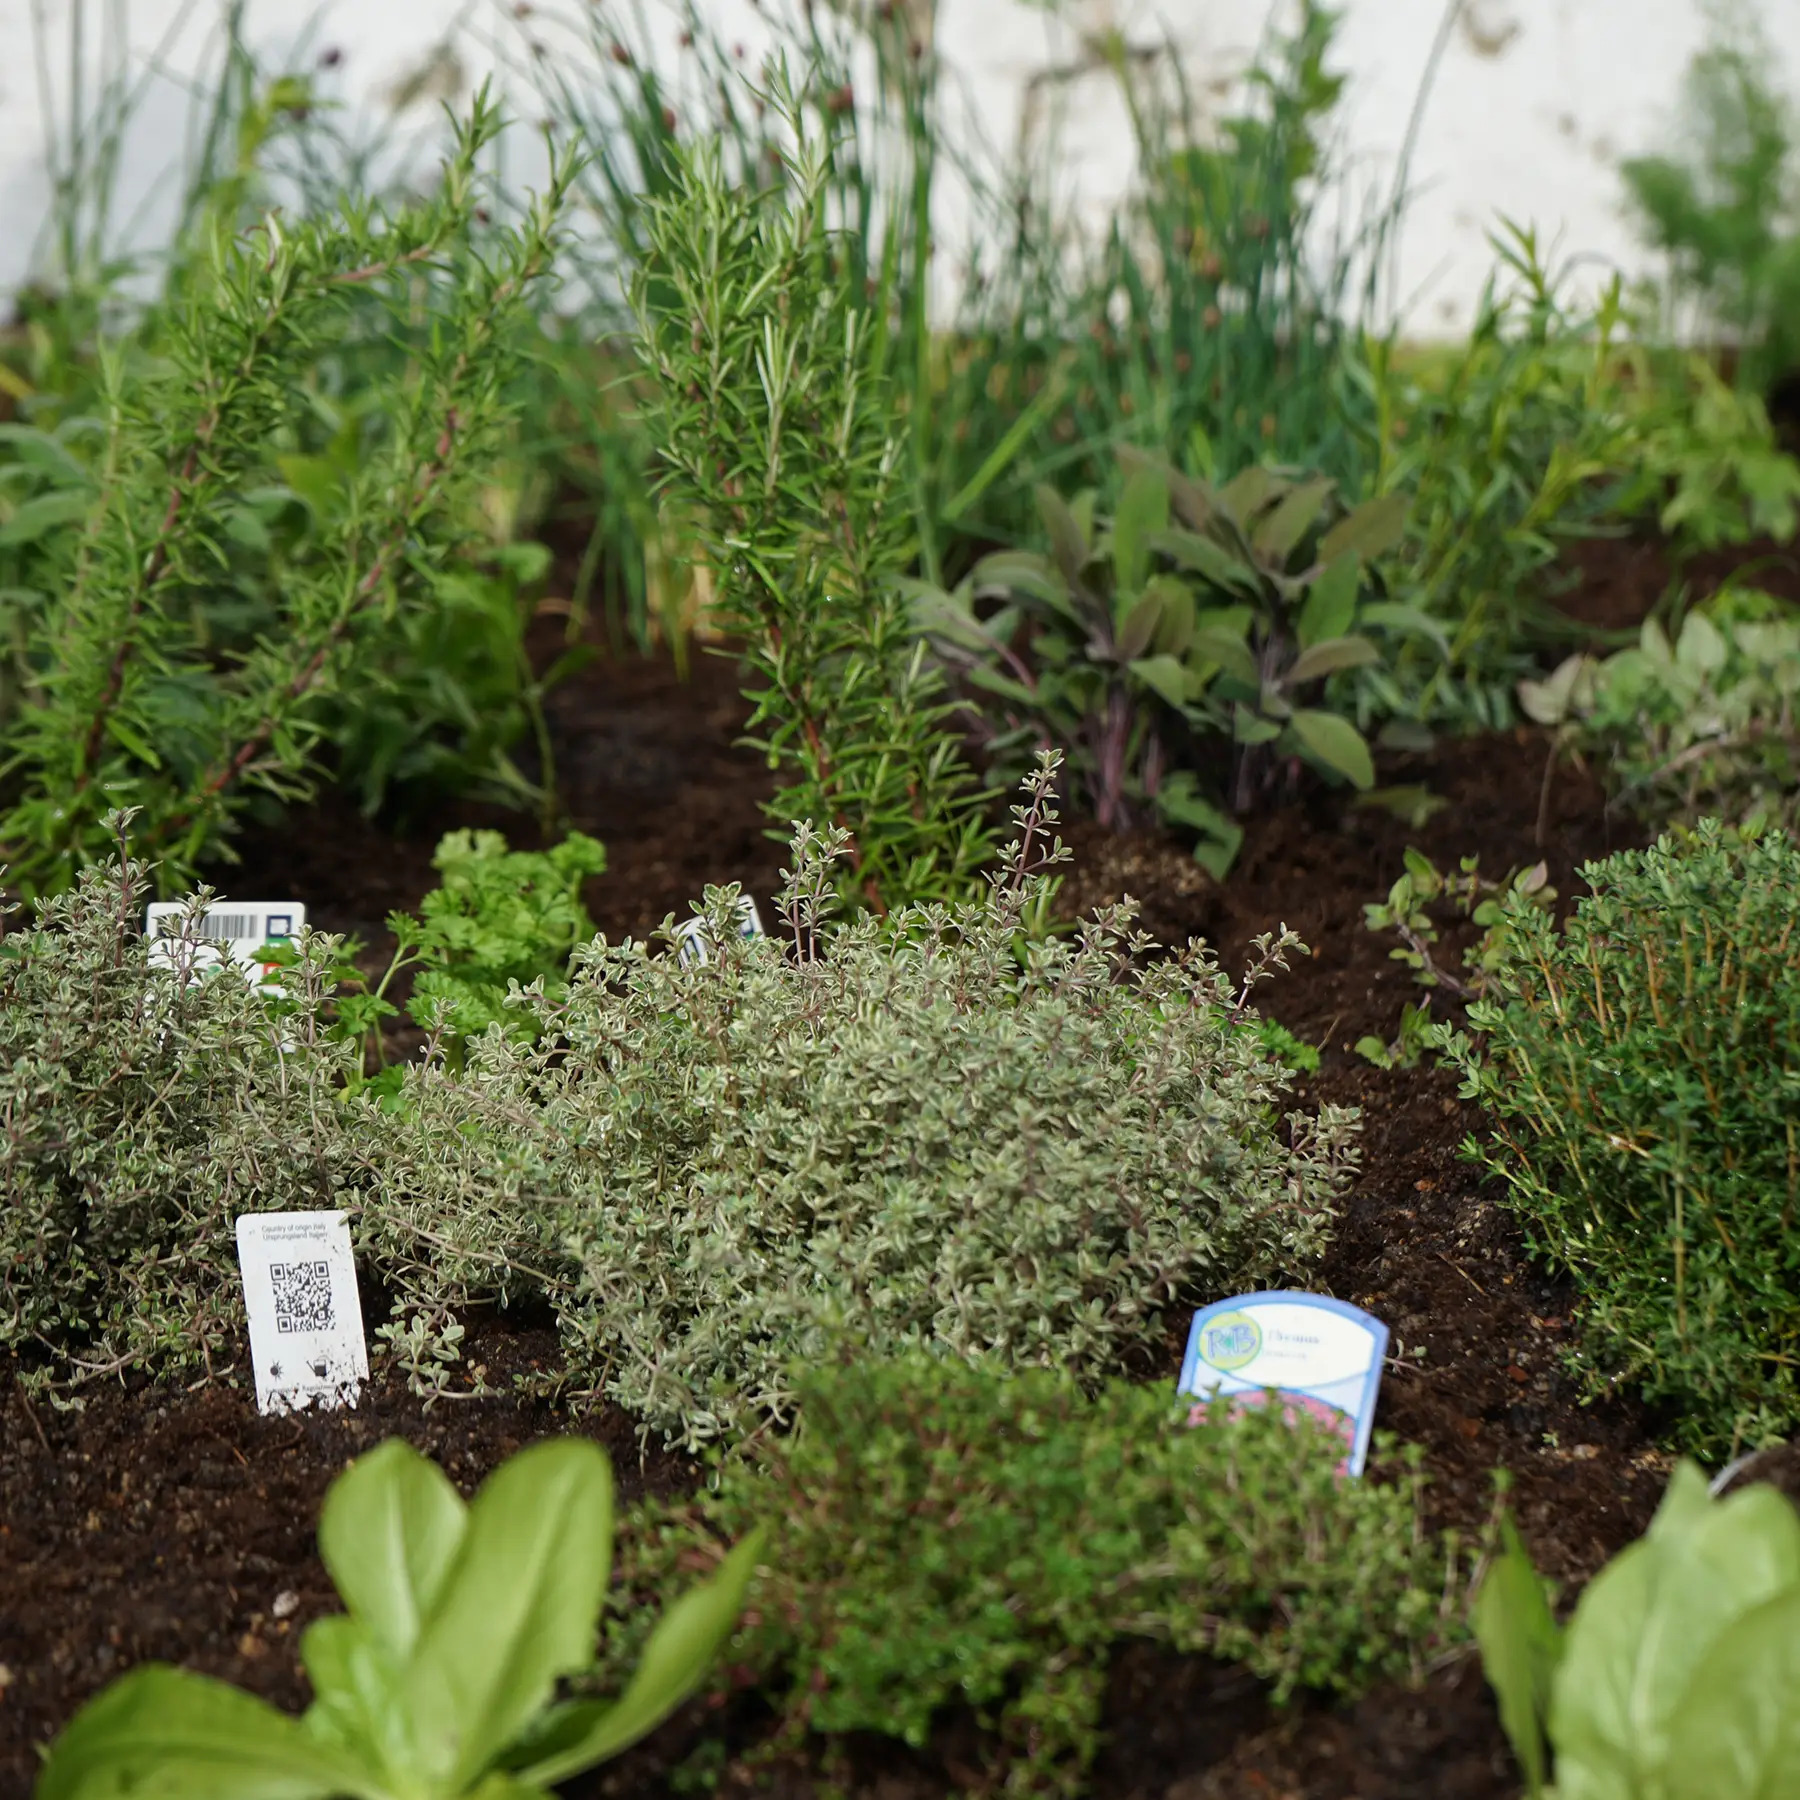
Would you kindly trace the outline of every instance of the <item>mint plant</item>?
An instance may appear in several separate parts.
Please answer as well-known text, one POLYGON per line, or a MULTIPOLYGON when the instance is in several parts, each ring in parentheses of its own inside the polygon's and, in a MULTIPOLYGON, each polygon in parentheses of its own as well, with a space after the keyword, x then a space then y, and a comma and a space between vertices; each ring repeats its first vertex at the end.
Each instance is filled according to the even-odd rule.
POLYGON ((514 1454, 465 1505, 446 1475, 400 1439, 391 1439, 353 1463, 328 1491, 319 1526, 320 1552, 347 1611, 312 1623, 302 1638, 301 1658, 316 1698, 297 1720, 222 1682, 159 1664, 132 1670, 87 1705, 53 1744, 36 1789, 40 1800, 97 1800, 127 1792, 261 1800, 546 1800, 555 1785, 618 1754, 660 1724, 701 1682, 736 1618, 761 1545, 755 1532, 669 1606, 645 1639, 635 1673, 616 1702, 556 1699, 557 1682, 590 1669, 612 1562, 613 1484, 605 1452, 585 1439, 548 1440, 514 1454))
POLYGON ((639 350, 652 383, 648 428, 667 471, 665 491, 693 514, 716 592, 714 622, 741 642, 758 681, 750 727, 783 782, 768 811, 783 829, 802 818, 844 833, 843 891, 877 911, 965 894, 992 846, 980 794, 963 758, 940 676, 915 638, 895 579, 913 528, 899 502, 900 444, 885 367, 886 316, 867 309, 839 274, 858 249, 827 216, 833 146, 781 74, 763 99, 792 133, 779 176, 760 189, 727 186, 716 139, 670 147, 669 191, 643 203, 644 259, 633 287, 639 350))
MULTIPOLYGON (((506 388, 533 293, 551 271, 572 163, 559 153, 548 185, 516 227, 481 234, 478 162, 500 125, 484 94, 462 126, 436 195, 390 216, 366 201, 346 201, 340 214, 285 221, 273 211, 250 233, 217 232, 206 267, 192 271, 160 320, 153 358, 103 353, 105 444, 89 477, 90 502, 80 533, 64 528, 51 563, 32 576, 45 601, 30 617, 13 713, 0 731, 6 774, 0 797, 0 853, 25 891, 55 890, 106 848, 102 801, 140 809, 139 841, 171 888, 228 847, 232 822, 252 794, 288 801, 307 793, 327 728, 329 702, 386 618, 429 606, 468 535, 469 497, 506 424, 506 388), (243 555, 269 553, 272 461, 302 447, 316 401, 308 380, 327 352, 367 325, 371 304, 406 341, 411 355, 392 383, 375 443, 349 460, 276 582, 259 591, 247 627, 235 582, 243 555)), ((42 497, 68 507, 85 489, 70 479, 42 497)))
POLYGON ((1629 1386, 1667 1407, 1669 1436, 1697 1454, 1777 1441, 1800 1421, 1800 1391, 1789 1350, 1800 1329, 1800 1241, 1792 1228, 1800 1187, 1794 1143, 1795 1045, 1800 1035, 1800 847, 1784 834, 1744 835, 1712 820, 1643 852, 1621 853, 1581 870, 1589 888, 1562 929, 1529 896, 1511 893, 1501 903, 1505 943, 1463 1032, 1437 1028, 1435 1040, 1492 1121, 1492 1138, 1472 1152, 1503 1181, 1534 1249, 1572 1276, 1580 1296, 1580 1371, 1592 1392, 1629 1386))
POLYGON ((764 1754, 785 1750, 810 1731, 836 1746, 852 1732, 875 1732, 920 1747, 949 1708, 970 1706, 989 1727, 982 1775, 1009 1794, 1079 1794, 1101 1741, 1100 1716, 1112 1652, 1128 1636, 1241 1664, 1272 1684, 1279 1701, 1301 1688, 1343 1693, 1418 1670, 1458 1639, 1467 1572, 1460 1545, 1424 1530, 1418 1454, 1394 1457, 1390 1482, 1347 1482, 1335 1473, 1343 1449, 1310 1417, 1287 1423, 1275 1409, 1190 1426, 1168 1390, 1109 1380, 1091 1394, 1047 1370, 1004 1374, 925 1354, 874 1361, 855 1346, 800 1376, 801 1429, 759 1440, 699 1496, 644 1505, 627 1527, 612 1646, 627 1659, 649 1600, 758 1519, 774 1532, 730 1656, 739 1679, 753 1675, 780 1711, 782 1725, 764 1754))
POLYGON ((1800 1654, 1800 1515, 1777 1489, 1757 1484, 1715 1501, 1700 1470, 1685 1460, 1677 1464, 1649 1533, 1613 1558, 1584 1589, 1566 1630, 1558 1630, 1546 1592, 1509 1520, 1503 1553, 1489 1570, 1476 1598, 1472 1621, 1505 1728, 1527 1779, 1530 1800, 1582 1800, 1582 1796, 1655 1794, 1671 1800, 1755 1800, 1792 1791, 1800 1780, 1800 1710, 1792 1703, 1800 1654))
POLYGON ((525 994, 539 1040, 473 1039, 462 1072, 435 1063, 406 1071, 407 1149, 382 1163, 382 1203, 364 1216, 364 1248, 405 1275, 415 1305, 439 1313, 530 1285, 556 1306, 569 1381, 604 1393, 655 1431, 694 1445, 791 1413, 793 1368, 852 1331, 878 1355, 921 1344, 958 1358, 1097 1371, 1161 1335, 1166 1308, 1299 1274, 1318 1256, 1356 1157, 1354 1113, 1332 1106, 1281 1117, 1292 1075, 1263 1045, 1248 996, 1298 942, 1291 933, 1267 934, 1242 985, 1228 982, 1200 943, 1147 963, 1128 908, 1109 909, 1066 939, 1030 929, 1064 849, 1054 836, 1053 757, 1030 781, 1002 867, 973 901, 834 920, 833 860, 845 854, 844 834, 799 830, 780 910, 788 938, 741 939, 731 927, 732 890, 707 895, 716 953, 704 966, 599 939, 577 951, 566 997, 525 994))

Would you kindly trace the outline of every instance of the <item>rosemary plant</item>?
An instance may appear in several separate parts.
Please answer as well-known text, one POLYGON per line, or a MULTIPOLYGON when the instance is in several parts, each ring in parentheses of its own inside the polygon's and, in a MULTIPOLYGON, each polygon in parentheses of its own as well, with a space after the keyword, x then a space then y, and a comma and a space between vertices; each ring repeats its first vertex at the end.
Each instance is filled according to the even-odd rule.
POLYGON ((698 514, 698 537, 717 584, 719 622, 741 642, 758 679, 750 730, 785 779, 769 809, 778 828, 808 817, 850 833, 844 888, 876 911, 963 892, 993 846, 983 802, 950 724, 951 707, 894 579, 913 528, 893 502, 901 455, 889 386, 881 376, 888 322, 865 307, 846 241, 825 218, 830 149, 781 67, 764 100, 786 122, 795 144, 783 157, 787 173, 759 186, 728 186, 714 141, 675 148, 670 192, 645 204, 645 260, 632 285, 639 349, 651 375, 650 426, 671 487, 698 514))
POLYGON ((369 200, 346 199, 338 213, 285 224, 274 210, 245 234, 214 223, 208 269, 170 307, 151 367, 104 352, 103 394, 107 441, 85 527, 67 534, 57 601, 36 620, 19 708, 5 729, 0 849, 13 880, 28 892, 62 889, 106 844, 101 816, 117 805, 139 809, 138 841, 171 886, 226 849, 234 817, 257 792, 284 801, 305 796, 325 729, 323 710, 353 664, 361 633, 435 601, 438 584, 466 546, 470 494, 507 423, 506 388, 533 290, 550 272, 574 162, 558 154, 547 186, 513 227, 489 227, 476 170, 501 121, 485 91, 476 98, 434 196, 390 215, 369 200), (289 564, 273 616, 256 632, 222 645, 206 627, 207 601, 261 521, 254 501, 315 401, 310 373, 347 331, 366 328, 371 296, 404 331, 413 355, 395 368, 368 454, 348 471, 306 554, 289 564))

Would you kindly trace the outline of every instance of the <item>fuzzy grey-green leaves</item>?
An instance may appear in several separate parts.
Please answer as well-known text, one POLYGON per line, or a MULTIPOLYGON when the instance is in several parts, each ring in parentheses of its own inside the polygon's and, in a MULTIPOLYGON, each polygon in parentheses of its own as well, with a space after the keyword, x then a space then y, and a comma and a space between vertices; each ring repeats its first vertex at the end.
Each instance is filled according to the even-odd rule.
MULTIPOLYGON (((828 903, 842 833, 799 832, 779 935, 744 942, 727 928, 731 891, 709 895, 721 949, 705 967, 602 939, 578 954, 566 997, 528 1002, 544 1024, 537 1045, 481 1039, 462 1072, 432 1067, 409 1079, 410 1150, 385 1165, 382 1206, 368 1216, 369 1248, 416 1269, 420 1303, 452 1306, 493 1284, 497 1267, 544 1271, 570 1371, 672 1438, 698 1445, 789 1413, 794 1363, 813 1361, 846 1330, 880 1355, 920 1345, 974 1362, 1100 1371, 1157 1334, 1172 1304, 1303 1275, 1320 1252, 1357 1151, 1353 1114, 1336 1107, 1282 1118, 1289 1076, 1245 1026, 1249 1005, 1199 944, 1153 962, 1134 960, 1130 910, 1114 908, 1069 939, 1039 930, 1049 874, 1062 860, 1044 767, 1032 778, 1010 860, 974 901, 833 921, 828 903)), ((1285 932, 1263 947, 1271 967, 1297 942, 1285 932)))

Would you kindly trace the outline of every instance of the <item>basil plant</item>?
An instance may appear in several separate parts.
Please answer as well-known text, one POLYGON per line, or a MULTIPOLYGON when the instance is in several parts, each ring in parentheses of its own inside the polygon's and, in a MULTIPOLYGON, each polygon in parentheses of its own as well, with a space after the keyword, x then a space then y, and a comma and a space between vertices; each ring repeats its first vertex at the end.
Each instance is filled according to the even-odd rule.
POLYGON ((1565 1631, 1557 1628, 1542 1584, 1508 1521, 1504 1547, 1477 1596, 1473 1623, 1504 1726, 1537 1800, 1768 1800, 1800 1793, 1800 1514, 1776 1488, 1758 1484, 1716 1501, 1698 1469, 1686 1460, 1678 1465, 1648 1534, 1615 1557, 1586 1588, 1565 1631))
POLYGON ((300 1655, 317 1698, 298 1720, 224 1683, 160 1664, 131 1671, 86 1705, 52 1747, 36 1788, 40 1800, 548 1800, 549 1789, 643 1738, 697 1688, 736 1620, 761 1540, 746 1538, 712 1576, 673 1602, 648 1639, 634 1676, 617 1702, 552 1699, 558 1679, 590 1669, 612 1558, 613 1493, 610 1465, 596 1444, 574 1438, 545 1441, 509 1458, 466 1506, 444 1473, 401 1440, 389 1440, 351 1465, 328 1492, 319 1529, 321 1555, 348 1610, 310 1625, 300 1655))

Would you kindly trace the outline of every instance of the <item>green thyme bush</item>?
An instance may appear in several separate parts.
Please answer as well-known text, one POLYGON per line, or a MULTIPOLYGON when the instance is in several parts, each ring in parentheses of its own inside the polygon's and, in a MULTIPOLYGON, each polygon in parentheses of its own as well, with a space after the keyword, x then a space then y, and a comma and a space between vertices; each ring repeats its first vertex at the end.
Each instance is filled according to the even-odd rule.
POLYGON ((795 942, 739 939, 729 926, 731 890, 708 895, 719 948, 705 966, 600 939, 576 954, 567 997, 514 996, 542 1025, 536 1045, 491 1030, 471 1045, 461 1074, 438 1063, 409 1072, 405 1100, 420 1122, 407 1155, 384 1166, 381 1209, 365 1223, 370 1246, 405 1268, 422 1305, 449 1309, 529 1270, 557 1304, 569 1371, 671 1437, 696 1445, 790 1411, 792 1363, 817 1360, 837 1329, 859 1332, 879 1354, 921 1344, 967 1357, 1099 1371, 1161 1334, 1163 1309, 1190 1295, 1220 1295, 1304 1270, 1317 1254, 1355 1157, 1354 1113, 1341 1107, 1281 1120, 1290 1075, 1246 1026, 1248 984, 1297 942, 1287 933, 1267 938, 1244 990, 1235 992, 1201 945, 1133 970, 1128 908, 1099 916, 1072 942, 1032 929, 1062 850, 1048 796, 1056 759, 1047 756, 1028 785, 1018 838, 979 899, 827 924, 843 835, 798 828, 783 908, 795 942))
POLYGON ((146 1364, 175 1369, 235 1359, 243 1330, 232 1221, 239 1212, 352 1206, 369 1182, 379 1115, 340 1104, 352 1050, 323 1036, 329 940, 307 936, 287 979, 290 996, 279 1019, 262 995, 230 969, 209 974, 195 966, 199 895, 177 938, 174 968, 154 968, 139 923, 151 892, 146 865, 123 858, 84 873, 74 888, 44 904, 36 921, 0 939, 0 1111, 9 1126, 0 1141, 0 1349, 24 1353, 32 1380, 83 1380, 146 1364))
POLYGON ((1302 1688, 1346 1693, 1382 1677, 1411 1674, 1457 1633, 1464 1573, 1456 1546, 1423 1530, 1417 1454, 1396 1465, 1392 1482, 1347 1481, 1336 1474, 1343 1444, 1308 1418, 1288 1424, 1275 1409, 1187 1428, 1168 1390, 1111 1381, 1090 1399, 1068 1377, 1043 1370, 1005 1376, 919 1353, 889 1363, 850 1354, 802 1377, 802 1425, 726 1463, 713 1492, 643 1507, 624 1529, 610 1653, 628 1665, 655 1595, 680 1589, 752 1521, 770 1521, 772 1535, 727 1663, 761 1683, 782 1711, 777 1751, 810 1729, 832 1736, 872 1730, 919 1745, 947 1707, 970 1704, 995 1728, 989 1749, 1009 1791, 1077 1793, 1097 1748, 1110 1652, 1126 1636, 1238 1661, 1273 1684, 1279 1700, 1302 1688))
POLYGON ((1506 1182, 1534 1247, 1572 1275, 1582 1295, 1582 1363, 1595 1390, 1629 1384, 1673 1408, 1671 1437, 1702 1456, 1775 1439, 1800 1424, 1795 1358, 1800 1326, 1800 846, 1783 833, 1751 837, 1710 821, 1642 852, 1622 853, 1581 871, 1591 889, 1561 931, 1527 894, 1506 897, 1504 951, 1469 1011, 1470 1033, 1435 1034, 1496 1125, 1482 1160, 1506 1182))

